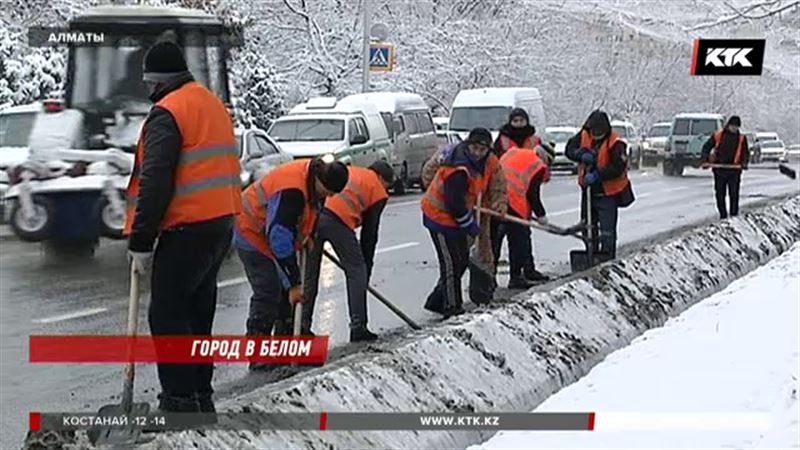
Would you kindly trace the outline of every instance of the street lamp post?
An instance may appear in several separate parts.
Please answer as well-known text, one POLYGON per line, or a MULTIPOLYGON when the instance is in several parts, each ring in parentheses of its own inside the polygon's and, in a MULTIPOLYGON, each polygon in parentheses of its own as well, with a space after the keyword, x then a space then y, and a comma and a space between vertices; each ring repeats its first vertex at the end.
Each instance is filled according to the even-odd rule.
POLYGON ((369 0, 363 0, 363 54, 362 77, 362 92, 365 93, 369 91, 369 77, 370 55, 370 23, 369 0))

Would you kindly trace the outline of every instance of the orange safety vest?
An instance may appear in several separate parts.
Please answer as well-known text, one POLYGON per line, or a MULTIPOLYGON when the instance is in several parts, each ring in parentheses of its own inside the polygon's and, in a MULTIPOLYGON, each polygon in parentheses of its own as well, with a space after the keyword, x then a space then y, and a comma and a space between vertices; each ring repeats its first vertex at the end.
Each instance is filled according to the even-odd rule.
MULTIPOLYGON (((744 146, 745 136, 741 134, 739 134, 738 146, 736 151, 733 164, 737 165, 741 164, 742 155, 744 146)), ((724 129, 721 129, 714 133, 715 147, 715 154, 712 163, 716 162, 719 152, 719 146, 720 146, 724 129)))
POLYGON ((349 178, 347 185, 340 193, 327 198, 325 208, 329 210, 339 218, 352 230, 361 226, 364 211, 381 201, 388 198, 388 194, 377 173, 370 169, 353 166, 348 166, 349 178))
POLYGON ((437 223, 452 228, 459 228, 458 224, 446 207, 445 200, 444 183, 452 174, 458 171, 464 171, 468 177, 468 188, 466 196, 466 207, 471 210, 476 206, 479 194, 484 195, 488 189, 489 179, 499 162, 496 156, 490 153, 487 158, 483 174, 472 175, 467 167, 461 166, 442 166, 438 169, 436 174, 421 200, 421 207, 425 216, 437 223))
POLYGON ((295 245, 295 250, 300 250, 305 239, 313 233, 316 224, 317 212, 313 205, 307 188, 309 167, 312 160, 306 159, 289 162, 279 166, 248 187, 242 194, 244 213, 237 216, 236 223, 237 232, 249 243, 264 255, 274 259, 266 234, 267 202, 272 196, 281 191, 291 189, 301 190, 305 202, 305 206, 299 222, 295 245))
MULTIPOLYGON (((603 142, 597 152, 597 167, 600 169, 607 167, 611 159, 611 150, 619 139, 619 135, 612 131, 608 137, 603 142)), ((628 186, 629 182, 627 174, 627 163, 624 172, 618 177, 611 180, 602 181, 603 190, 606 195, 614 195, 622 191, 628 186)), ((593 149, 592 145, 593 141, 590 133, 585 130, 581 130, 581 140, 580 144, 581 148, 593 149)), ((580 163, 578 169, 578 181, 580 186, 584 188, 584 178, 587 168, 585 164, 580 163)))
POLYGON ((528 219, 531 214, 531 207, 527 198, 527 193, 531 180, 541 172, 547 170, 547 166, 538 155, 536 151, 515 147, 511 147, 500 159, 500 163, 503 169, 505 176, 508 195, 509 206, 524 219, 528 219))
POLYGON ((500 137, 500 143, 503 151, 506 151, 513 147, 518 147, 522 148, 533 149, 537 146, 541 145, 541 141, 540 137, 535 134, 526 138, 521 146, 518 146, 513 140, 506 136, 501 134, 500 137))
MULTIPOLYGON (((242 211, 239 154, 231 119, 223 103, 210 91, 196 82, 189 82, 161 99, 155 104, 171 113, 181 133, 182 143, 174 183, 174 193, 161 222, 160 229, 165 230, 186 224, 201 222, 225 216, 238 214, 242 211)), ((126 192, 126 218, 124 232, 128 236, 132 231, 140 185, 139 174, 144 156, 145 123, 137 144, 133 170, 126 192)))

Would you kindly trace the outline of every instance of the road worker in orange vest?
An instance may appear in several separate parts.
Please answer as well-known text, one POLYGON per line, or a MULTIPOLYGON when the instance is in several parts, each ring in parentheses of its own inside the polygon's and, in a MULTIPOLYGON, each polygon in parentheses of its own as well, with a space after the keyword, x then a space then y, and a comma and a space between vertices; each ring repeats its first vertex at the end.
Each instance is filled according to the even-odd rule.
POLYGON ((423 216, 423 224, 430 232, 439 262, 440 277, 434 290, 428 297, 425 305, 426 309, 447 316, 463 314, 461 280, 469 265, 469 251, 470 241, 481 232, 474 209, 480 197, 487 192, 490 176, 494 171, 493 165, 500 165, 496 157, 490 154, 492 139, 490 131, 482 128, 477 128, 470 131, 467 140, 451 148, 443 160, 421 201, 423 216))
MULTIPOLYGON (((165 40, 150 47, 144 59, 144 81, 154 105, 144 123, 136 149, 134 167, 127 191, 127 208, 125 232, 128 236, 129 255, 138 273, 151 275, 151 301, 149 309, 149 324, 152 335, 211 335, 215 312, 217 292, 217 274, 230 245, 234 216, 241 212, 239 155, 232 122, 227 109, 217 96, 192 78, 180 48, 165 40)), ((212 364, 159 364, 158 373, 162 391, 159 396, 159 409, 168 412, 215 412, 211 396, 212 364)))
MULTIPOLYGON (((613 259, 616 255, 618 209, 626 207, 633 203, 634 197, 632 187, 627 175, 628 168, 627 149, 625 142, 612 129, 607 114, 599 109, 590 114, 581 130, 566 143, 565 154, 569 159, 578 162, 578 182, 585 196, 586 186, 590 187, 592 203, 592 219, 595 230, 599 230, 599 238, 592 244, 595 250, 613 259)), ((581 200, 581 216, 586 218, 585 199, 581 200)))
MULTIPOLYGON (((541 146, 537 146, 535 149, 512 146, 499 158, 507 182, 508 202, 508 214, 529 221, 533 214, 537 222, 544 225, 548 223, 545 209, 541 199, 541 186, 550 180, 550 169, 554 156, 541 146)), ((498 232, 498 237, 494 242, 495 247, 493 251, 495 258, 499 258, 503 237, 508 236, 509 265, 510 269, 508 289, 527 289, 536 283, 550 279, 535 269, 530 228, 513 222, 501 221, 498 232)))
POLYGON ((510 112, 508 123, 501 128, 498 136, 493 145, 493 152, 499 159, 510 147, 515 147, 532 149, 543 144, 541 138, 536 134, 536 129, 530 122, 528 113, 522 108, 515 108, 510 112))
POLYGON ((726 193, 730 199, 730 216, 738 216, 739 206, 739 196, 742 170, 747 170, 749 161, 749 152, 748 143, 745 136, 740 133, 741 121, 740 116, 731 116, 725 127, 714 133, 704 145, 701 153, 705 168, 712 164, 726 164, 734 167, 726 168, 713 168, 715 194, 718 211, 721 219, 728 218, 728 209, 726 205, 726 193))
POLYGON ((344 268, 346 280, 350 321, 350 342, 375 341, 379 337, 367 328, 367 286, 373 268, 381 215, 387 203, 388 197, 387 189, 394 183, 394 172, 391 166, 383 161, 377 161, 368 168, 349 166, 349 182, 340 193, 328 198, 320 215, 315 233, 315 248, 309 255, 304 284, 305 295, 308 305, 304 310, 303 327, 304 334, 311 334, 311 329, 314 302, 317 296, 322 255, 322 248, 325 242, 329 242, 344 268), (360 227, 360 240, 356 237, 355 230, 360 227))
MULTIPOLYGON (((326 162, 321 158, 296 160, 279 166, 249 186, 243 193, 243 213, 237 217, 233 241, 243 265, 253 292, 246 324, 247 335, 272 335, 274 327, 276 336, 290 334, 291 305, 305 302, 301 282, 301 274, 298 262, 298 253, 302 250, 315 247, 312 240, 319 212, 326 198, 342 191, 348 181, 348 171, 345 165, 338 161, 326 162)), ((251 369, 269 368, 263 364, 250 364, 251 369)))

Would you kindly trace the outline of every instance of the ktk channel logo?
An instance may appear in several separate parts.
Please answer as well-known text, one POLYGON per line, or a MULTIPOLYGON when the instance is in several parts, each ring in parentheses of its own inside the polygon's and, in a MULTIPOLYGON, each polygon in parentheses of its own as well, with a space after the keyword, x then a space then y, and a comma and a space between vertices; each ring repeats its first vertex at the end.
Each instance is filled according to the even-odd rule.
POLYGON ((765 40, 761 39, 699 39, 694 41, 694 45, 691 70, 691 75, 752 76, 762 75, 765 46, 765 40))

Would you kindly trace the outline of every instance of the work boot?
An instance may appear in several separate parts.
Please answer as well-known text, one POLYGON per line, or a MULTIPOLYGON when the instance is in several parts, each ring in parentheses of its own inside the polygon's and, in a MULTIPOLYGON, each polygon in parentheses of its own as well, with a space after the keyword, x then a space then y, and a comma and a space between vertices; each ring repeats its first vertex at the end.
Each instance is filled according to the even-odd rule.
POLYGON ((350 343, 361 342, 370 342, 378 340, 378 335, 373 333, 365 327, 360 327, 351 329, 350 334, 350 343))
POLYGON ((512 289, 516 290, 521 289, 528 289, 534 286, 532 282, 524 278, 510 278, 508 285, 508 289, 512 289))
POLYGON ((535 269, 533 269, 525 274, 525 279, 532 282, 536 283, 540 283, 545 282, 550 280, 551 278, 535 269))
POLYGON ((159 403, 158 408, 159 412, 172 413, 195 413, 200 412, 200 408, 199 403, 195 395, 183 396, 162 393, 158 395, 159 403))
POLYGON ((204 414, 203 419, 203 424, 212 425, 218 423, 218 420, 216 414, 216 410, 210 393, 197 393, 197 399, 198 403, 200 412, 204 414))

